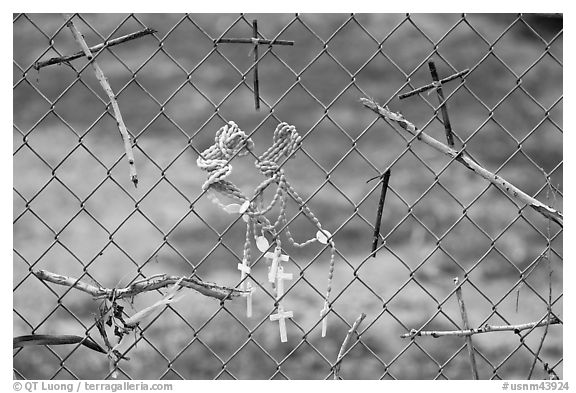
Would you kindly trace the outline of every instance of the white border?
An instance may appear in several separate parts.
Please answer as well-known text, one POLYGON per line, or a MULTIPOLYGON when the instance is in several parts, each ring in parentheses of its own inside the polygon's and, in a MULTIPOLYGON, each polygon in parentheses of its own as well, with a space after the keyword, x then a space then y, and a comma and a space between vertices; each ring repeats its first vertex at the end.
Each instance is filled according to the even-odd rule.
MULTIPOLYGON (((6 53, 2 62, 3 119, 4 119, 2 151, 0 155, 3 183, 3 191, 1 195, 2 248, 5 264, 9 266, 9 277, 12 278, 12 187, 13 181, 11 136, 13 107, 12 98, 12 63, 6 56, 13 53, 12 22, 12 13, 17 5, 17 12, 57 12, 73 10, 83 12, 172 12, 290 12, 360 12, 459 12, 463 10, 470 12, 504 13, 509 12, 564 12, 564 41, 569 49, 574 43, 572 29, 572 13, 567 13, 567 2, 517 1, 436 2, 422 1, 408 3, 387 1, 327 2, 296 0, 287 2, 233 1, 146 2, 120 1, 78 2, 65 1, 57 3, 33 0, 15 4, 11 2, 2 4, 10 8, 3 15, 2 31, 3 43, 6 53)), ((339 381, 336 385, 330 381, 330 389, 398 391, 407 389, 417 391, 424 389, 459 393, 473 386, 484 391, 502 391, 500 381, 393 381, 339 381)), ((232 381, 169 381, 174 383, 174 392, 208 388, 212 391, 255 390, 273 389, 278 392, 301 389, 325 388, 324 381, 232 381)), ((12 334, 12 322, 2 323, 1 364, 2 386, 12 392, 12 351, 9 345, 12 334)), ((574 146, 574 118, 565 115, 563 124, 564 134, 564 171, 568 178, 574 178, 574 167, 569 148, 574 146)), ((564 69, 568 70, 564 75, 564 108, 572 108, 574 80, 573 71, 574 50, 564 51, 564 69)), ((564 239, 576 239, 571 222, 573 217, 571 201, 573 197, 574 185, 571 180, 564 182, 564 212, 566 223, 564 239)), ((573 335, 565 333, 563 373, 569 382, 574 382, 572 389, 576 388, 576 382, 569 380, 574 370, 573 353, 567 349, 575 347, 573 335)), ((564 285, 564 322, 569 331, 573 331, 574 295, 570 285, 564 285)), ((564 277, 574 277, 574 247, 567 246, 564 250, 564 277)), ((12 320, 11 302, 4 301, 2 313, 8 320, 12 320)), ((12 299, 12 279, 3 286, 4 299, 12 299)))

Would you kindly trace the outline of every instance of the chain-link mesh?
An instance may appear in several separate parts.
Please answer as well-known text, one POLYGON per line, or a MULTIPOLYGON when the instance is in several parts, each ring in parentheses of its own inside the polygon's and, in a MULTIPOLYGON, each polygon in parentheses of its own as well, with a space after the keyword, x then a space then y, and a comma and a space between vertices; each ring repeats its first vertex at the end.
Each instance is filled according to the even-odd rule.
MULTIPOLYGON (((278 307, 267 278, 266 261, 257 250, 251 276, 255 287, 252 318, 246 318, 246 302, 241 297, 223 302, 193 292, 139 325, 138 332, 127 338, 126 357, 117 364, 117 378, 152 379, 331 379, 341 344, 358 315, 366 314, 341 359, 339 375, 345 379, 447 379, 472 377, 464 337, 399 337, 409 331, 463 329, 453 278, 459 277, 471 327, 543 322, 549 313, 562 319, 562 229, 449 158, 438 153, 362 106, 359 99, 368 96, 402 114, 426 133, 443 142, 444 128, 435 89, 399 101, 397 95, 432 82, 427 63, 433 57, 441 79, 469 67, 468 75, 442 85, 456 142, 471 158, 543 203, 562 211, 562 15, 402 15, 396 14, 226 15, 75 15, 73 21, 91 46, 150 27, 157 32, 98 52, 96 58, 114 91, 125 122, 131 134, 139 182, 134 189, 111 105, 85 58, 34 70, 36 61, 71 54, 80 50, 60 15, 14 14, 14 185, 14 336, 36 334, 89 336, 102 343, 95 321, 101 301, 72 288, 41 281, 31 273, 42 269, 108 288, 119 288, 157 274, 185 275, 231 287, 241 287, 239 270, 245 235, 242 217, 225 213, 201 190, 207 175, 195 165, 199 154, 213 143, 216 131, 231 119, 254 140, 254 155, 233 158, 231 179, 247 196, 264 178, 254 166, 254 158, 271 145, 273 131, 281 121, 294 125, 302 138, 300 148, 281 166, 292 185, 335 241, 336 257, 326 338, 321 337, 321 320, 331 248, 315 243, 300 249, 283 242, 285 271, 293 274, 282 301, 295 315, 286 322, 288 342, 280 343, 278 323, 269 320, 278 307), (222 37, 252 38, 252 19, 257 19, 260 39, 295 41, 293 46, 258 45, 259 111, 254 110, 254 45, 215 42, 222 37), (390 168, 391 175, 382 217, 381 238, 375 258, 370 255, 381 184, 366 181, 390 168)), ((547 327, 472 335, 480 379, 525 379, 536 357, 532 378, 562 377, 562 323, 547 327)), ((107 356, 77 345, 22 347, 14 350, 14 373, 17 378, 96 379, 112 377, 107 356)), ((297 241, 314 236, 317 230, 294 199, 287 200, 287 220, 297 241)), ((165 291, 157 290, 123 303, 129 316, 159 300, 165 291)))

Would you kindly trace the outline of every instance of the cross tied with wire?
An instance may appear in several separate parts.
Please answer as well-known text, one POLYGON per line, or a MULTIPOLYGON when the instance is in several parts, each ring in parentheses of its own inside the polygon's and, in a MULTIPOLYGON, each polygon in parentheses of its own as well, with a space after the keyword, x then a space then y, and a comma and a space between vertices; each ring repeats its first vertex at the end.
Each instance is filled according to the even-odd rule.
POLYGON ((297 248, 303 248, 315 242, 330 246, 330 262, 328 276, 328 283, 323 307, 319 314, 322 321, 322 337, 326 337, 327 327, 327 315, 330 309, 329 298, 331 293, 335 258, 335 245, 331 233, 323 229, 320 222, 288 181, 282 166, 300 147, 301 139, 295 127, 283 122, 276 127, 273 137, 273 144, 257 158, 254 165, 265 178, 254 190, 252 197, 246 197, 237 186, 227 179, 232 172, 231 160, 237 156, 245 156, 254 149, 254 143, 232 120, 216 132, 214 144, 200 154, 197 160, 198 167, 208 172, 208 178, 203 184, 202 189, 209 192, 209 198, 229 214, 241 214, 246 226, 246 234, 243 253, 243 262, 237 266, 241 273, 241 289, 251 292, 247 299, 247 318, 252 316, 252 294, 254 290, 249 280, 252 264, 251 258, 252 238, 258 250, 270 261, 268 279, 276 293, 276 305, 279 313, 270 316, 270 320, 279 322, 281 342, 287 342, 285 319, 294 317, 292 311, 285 311, 281 303, 284 297, 284 280, 292 280, 292 274, 285 273, 281 262, 289 262, 289 256, 282 253, 282 243, 280 235, 283 231, 290 245, 297 248), (316 236, 300 243, 295 241, 289 227, 286 215, 288 196, 295 200, 303 214, 312 222, 317 229, 316 236), (278 184, 269 205, 265 205, 264 191, 273 183, 278 184), (224 204, 211 191, 214 191, 238 203, 224 204), (280 211, 274 221, 270 220, 267 216, 277 204, 280 211), (270 234, 275 247, 273 252, 267 252, 271 245, 265 235, 270 234))

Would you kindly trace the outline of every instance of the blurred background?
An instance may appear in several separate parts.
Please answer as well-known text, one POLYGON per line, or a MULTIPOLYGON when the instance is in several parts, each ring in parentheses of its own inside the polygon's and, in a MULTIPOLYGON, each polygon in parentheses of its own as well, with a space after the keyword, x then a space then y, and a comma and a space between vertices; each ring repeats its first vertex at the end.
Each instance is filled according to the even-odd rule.
MULTIPOLYGON (((102 344, 93 320, 101 302, 84 293, 38 280, 30 271, 44 269, 110 288, 125 286, 138 279, 160 273, 190 275, 231 287, 237 286, 246 224, 209 201, 200 188, 208 175, 196 167, 198 154, 213 144, 216 131, 230 119, 254 139, 256 157, 271 145, 274 128, 281 120, 294 125, 303 138, 301 149, 284 166, 287 178, 335 240, 337 251, 327 337, 321 339, 319 317, 328 278, 329 250, 317 243, 298 250, 284 241, 285 269, 296 278, 288 284, 284 307, 295 314, 287 323, 288 343, 280 343, 277 322, 268 321, 275 308, 264 259, 258 259, 251 272, 259 287, 254 297, 254 316, 246 319, 244 298, 221 303, 192 291, 155 318, 145 321, 129 340, 128 361, 119 362, 119 379, 332 379, 332 367, 349 328, 362 311, 367 315, 341 364, 343 379, 472 379, 463 337, 402 339, 400 335, 413 329, 450 330, 462 328, 453 278, 467 279, 462 288, 471 327, 537 322, 546 317, 551 268, 552 312, 562 319, 562 229, 511 198, 470 171, 380 119, 358 101, 368 96, 398 112, 437 140, 446 141, 434 90, 399 101, 396 95, 432 82, 427 60, 433 58, 441 78, 469 67, 470 73, 443 86, 456 139, 476 161, 539 200, 562 211, 562 97, 563 25, 562 15, 448 14, 82 14, 73 19, 90 46, 148 27, 158 32, 105 50, 96 58, 115 92, 125 122, 132 135, 139 182, 136 190, 130 181, 122 143, 108 99, 84 58, 35 70, 34 62, 79 51, 60 14, 18 14, 13 17, 14 185, 13 334, 87 334, 102 344), (253 19, 257 19, 260 37, 295 41, 294 46, 259 46, 260 111, 254 110, 252 45, 213 43, 220 37, 251 37, 253 19), (373 259, 370 255, 381 184, 366 181, 389 168, 392 172, 380 229, 385 244, 373 259)), ((107 357, 79 345, 15 349, 13 364, 15 377, 38 379, 110 379, 107 357)), ((473 335, 480 378, 526 379, 545 329, 516 333, 508 332, 473 335)), ((562 379, 562 324, 550 326, 532 376, 547 379, 544 362, 562 379)), ((247 196, 263 180, 251 156, 234 158, 231 179, 247 196)), ((289 227, 298 242, 315 236, 315 227, 290 200, 287 218, 297 217, 289 227)), ((123 303, 128 316, 162 298, 159 290, 123 303)), ((252 244, 255 258, 261 255, 252 244)))

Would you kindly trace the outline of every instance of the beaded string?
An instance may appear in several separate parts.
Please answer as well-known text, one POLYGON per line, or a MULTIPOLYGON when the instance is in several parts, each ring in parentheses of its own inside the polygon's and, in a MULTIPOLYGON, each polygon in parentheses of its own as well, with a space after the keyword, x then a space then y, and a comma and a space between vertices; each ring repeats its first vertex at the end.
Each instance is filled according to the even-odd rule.
POLYGON ((274 133, 273 144, 269 149, 258 158, 255 165, 261 172, 265 176, 270 178, 261 183, 256 189, 256 193, 260 192, 269 184, 273 181, 278 181, 278 187, 270 207, 274 205, 277 199, 280 199, 280 213, 274 227, 284 223, 284 226, 288 240, 291 245, 298 248, 302 248, 316 241, 320 241, 319 235, 324 237, 330 245, 330 262, 327 287, 324 306, 320 314, 323 319, 322 328, 322 338, 326 335, 327 326, 325 316, 329 310, 329 299, 332 289, 332 285, 335 256, 335 244, 330 234, 326 235, 322 228, 321 224, 314 214, 308 207, 296 191, 290 184, 286 178, 284 171, 278 164, 283 155, 288 157, 299 148, 301 138, 298 134, 294 126, 290 126, 284 122, 278 125, 274 133), (303 209, 303 213, 310 218, 319 231, 316 238, 312 238, 302 243, 296 242, 289 228, 286 216, 287 197, 290 193, 303 209))
POLYGON ((197 159, 197 166, 201 169, 206 170, 209 174, 209 176, 202 186, 202 190, 205 191, 211 188, 234 199, 244 201, 246 199, 238 188, 231 182, 224 179, 231 174, 232 167, 229 161, 237 152, 239 156, 243 156, 253 149, 254 143, 233 121, 229 121, 226 125, 222 127, 216 132, 214 145, 204 151, 197 159))
POLYGON ((208 195, 211 200, 229 213, 241 213, 247 225, 243 256, 243 262, 251 267, 250 243, 253 236, 259 250, 263 252, 270 247, 264 235, 264 231, 270 232, 275 242, 277 256, 281 250, 281 241, 277 230, 285 230, 289 244, 299 249, 317 241, 330 246, 330 264, 324 306, 320 314, 322 320, 322 337, 326 336, 326 316, 329 310, 329 299, 332 289, 335 255, 335 244, 329 232, 322 229, 320 222, 288 181, 279 163, 283 156, 289 158, 300 146, 301 138, 294 127, 282 122, 275 128, 272 145, 255 161, 255 166, 266 178, 257 186, 251 199, 244 196, 237 186, 225 179, 233 172, 230 161, 235 154, 242 156, 247 154, 254 148, 254 142, 233 122, 231 121, 217 131, 214 144, 203 152, 197 159, 198 168, 208 171, 209 176, 201 188, 205 191, 213 190, 243 204, 241 205, 224 205, 217 197, 210 193, 208 195), (289 228, 286 215, 288 194, 292 196, 301 207, 303 212, 318 229, 316 236, 301 243, 296 242, 289 228), (264 190, 274 182, 278 185, 269 206, 264 206, 264 190), (281 211, 273 225, 266 216, 279 201, 281 211))

